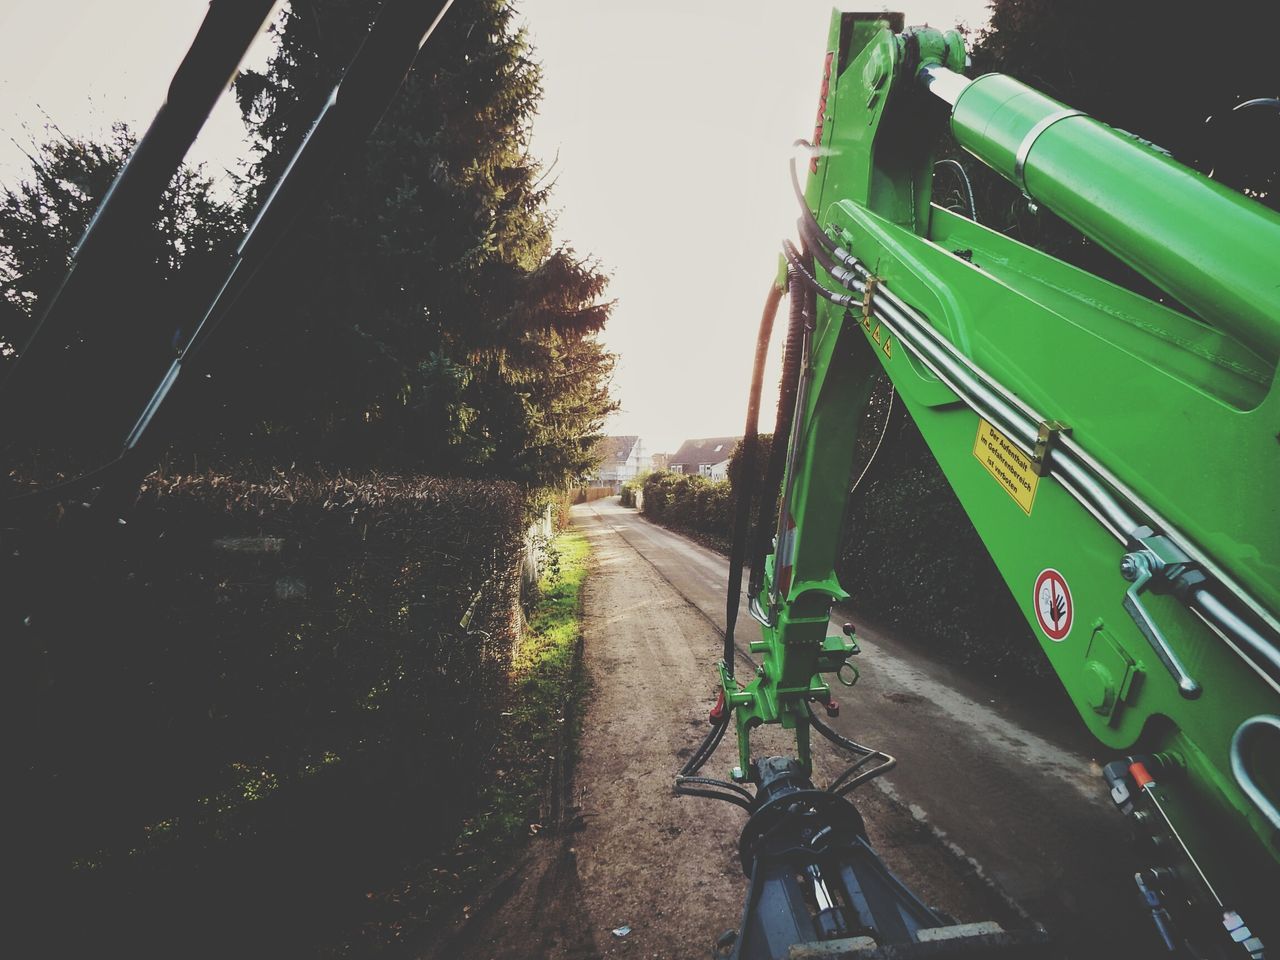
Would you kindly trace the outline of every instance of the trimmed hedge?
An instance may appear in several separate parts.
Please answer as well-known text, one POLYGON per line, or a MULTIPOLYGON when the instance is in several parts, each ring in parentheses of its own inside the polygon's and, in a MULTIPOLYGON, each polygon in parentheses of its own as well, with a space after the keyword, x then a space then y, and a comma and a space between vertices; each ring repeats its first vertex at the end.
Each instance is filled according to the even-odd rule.
POLYGON ((727 549, 730 543, 733 519, 733 498, 729 481, 715 481, 702 476, 662 472, 649 475, 643 482, 643 515, 670 528, 698 535, 722 549, 727 549))
MULTIPOLYGON (((836 571, 842 584, 853 596, 853 604, 880 623, 921 641, 940 659, 1015 678, 1046 682, 1056 676, 982 541, 916 427, 899 402, 877 459, 848 503, 836 571)), ((872 443, 884 422, 883 405, 869 412, 863 435, 872 443)), ((869 449, 855 461, 855 479, 865 465, 869 449)))
POLYGON ((454 832, 478 793, 495 729, 491 713, 506 695, 511 652, 521 622, 519 565, 526 520, 523 494, 514 484, 387 477, 309 477, 291 474, 256 482, 212 476, 152 478, 128 524, 81 543, 81 524, 43 524, 11 533, 18 545, 5 570, 5 612, 31 617, 0 653, 16 693, 19 781, 6 860, 32 901, 19 910, 55 956, 92 943, 128 942, 135 956, 200 937, 194 951, 298 954, 337 938, 365 907, 365 893, 454 832))

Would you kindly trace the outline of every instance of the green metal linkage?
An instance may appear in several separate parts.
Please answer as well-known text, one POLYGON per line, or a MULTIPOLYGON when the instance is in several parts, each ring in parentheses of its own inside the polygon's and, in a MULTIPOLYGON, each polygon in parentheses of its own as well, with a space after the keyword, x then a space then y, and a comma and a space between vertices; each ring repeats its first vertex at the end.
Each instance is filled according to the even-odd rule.
MULTIPOLYGON (((895 33, 894 15, 834 15, 828 45, 829 78, 815 136, 823 146, 811 164, 805 199, 824 229, 877 280, 865 315, 820 300, 809 341, 779 537, 757 605, 772 612, 753 651, 763 656, 760 671, 742 690, 722 671, 727 700, 736 713, 741 774, 750 776, 749 731, 764 722, 794 728, 805 767, 809 762, 806 702, 830 698, 821 674, 838 671, 853 651, 851 641, 827 635, 829 607, 858 589, 838 582, 834 570, 857 430, 877 370, 887 372, 1089 729, 1110 751, 1165 756, 1169 815, 1206 876, 1228 891, 1240 876, 1260 877, 1280 890, 1280 751, 1240 743, 1275 745, 1267 718, 1280 715, 1280 683, 1212 628, 1188 599, 1203 581, 1271 643, 1280 606, 1280 524, 1275 505, 1280 482, 1280 398, 1276 368, 1280 342, 1280 216, 1176 163, 1150 146, 1071 110, 1006 77, 988 76, 961 87, 953 113, 919 81, 923 67, 958 70, 965 57, 959 37, 925 29, 895 33), (961 145, 1175 296, 1186 313, 1127 291, 930 203, 934 144, 947 120, 961 145), (888 294, 921 320, 944 352, 997 391, 1044 417, 1025 441, 979 416, 972 396, 943 376, 874 303, 888 294), (1108 491, 1120 490, 1159 531, 1121 523, 1088 507, 1055 458, 1064 444, 1088 457, 1108 491), (1202 559, 1182 564, 1175 540, 1202 559), (1159 575, 1131 591, 1147 564, 1159 575)), ((818 270, 824 285, 840 291, 839 278, 818 270)))

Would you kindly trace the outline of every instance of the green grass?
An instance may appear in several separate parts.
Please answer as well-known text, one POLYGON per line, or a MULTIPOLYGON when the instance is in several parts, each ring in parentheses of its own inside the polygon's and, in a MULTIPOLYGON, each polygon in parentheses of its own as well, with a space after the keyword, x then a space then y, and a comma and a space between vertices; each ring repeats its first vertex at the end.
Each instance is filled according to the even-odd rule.
MULTIPOLYGON (((547 566, 540 584, 541 598, 529 619, 527 630, 513 657, 513 698, 505 715, 498 750, 502 772, 488 792, 501 824, 492 824, 488 839, 500 843, 527 834, 531 824, 537 824, 538 807, 544 791, 547 762, 559 749, 576 750, 579 703, 585 691, 579 663, 581 632, 582 586, 586 578, 589 550, 585 536, 568 530, 551 542, 547 566)), ((572 758, 560 757, 562 763, 572 758)))
POLYGON ((587 688, 580 664, 582 589, 587 573, 589 550, 585 536, 568 530, 554 539, 540 585, 541 597, 528 619, 528 628, 513 655, 511 692, 499 715, 500 728, 490 784, 480 793, 475 814, 465 822, 455 847, 429 874, 428 913, 457 909, 514 862, 531 836, 541 831, 549 771, 554 763, 571 764, 578 745, 580 706, 587 688))
POLYGON ((586 538, 580 533, 566 530, 551 543, 549 561, 540 583, 541 598, 529 622, 529 629, 516 652, 513 669, 522 684, 538 687, 550 682, 554 685, 560 669, 570 664, 580 633, 581 588, 586 576, 588 549, 586 538))

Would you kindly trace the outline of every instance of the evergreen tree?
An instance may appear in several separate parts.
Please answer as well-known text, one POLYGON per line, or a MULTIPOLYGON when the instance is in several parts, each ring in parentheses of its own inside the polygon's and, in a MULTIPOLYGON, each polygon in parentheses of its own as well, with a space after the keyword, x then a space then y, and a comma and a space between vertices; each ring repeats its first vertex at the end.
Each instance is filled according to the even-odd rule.
MULTIPOLYGON (((606 391, 612 358, 594 337, 607 320, 606 278, 593 262, 553 244, 547 185, 528 150, 529 128, 541 92, 539 68, 509 3, 481 0, 451 8, 367 145, 293 231, 255 287, 241 332, 223 344, 223 369, 257 368, 220 393, 221 408, 240 429, 259 421, 253 444, 288 456, 328 462, 507 477, 533 487, 557 484, 588 469, 591 444, 612 404, 606 391)), ((255 202, 277 180, 377 11, 373 0, 294 0, 275 28, 279 45, 265 72, 242 75, 235 90, 257 146, 255 202)))

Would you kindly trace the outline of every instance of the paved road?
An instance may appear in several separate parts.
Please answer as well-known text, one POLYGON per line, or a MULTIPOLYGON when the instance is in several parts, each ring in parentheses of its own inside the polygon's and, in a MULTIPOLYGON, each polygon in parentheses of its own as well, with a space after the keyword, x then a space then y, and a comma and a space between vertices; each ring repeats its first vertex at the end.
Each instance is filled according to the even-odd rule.
MULTIPOLYGON (((1155 942, 1133 892, 1123 821, 1106 800, 1088 737, 1074 727, 1048 718, 1032 705, 1012 703, 996 691, 964 678, 845 614, 858 625, 860 682, 841 697, 842 711, 834 725, 845 734, 898 756, 900 767, 876 783, 928 827, 957 856, 968 860, 1011 902, 1049 930, 1070 956, 1154 955, 1155 942)), ((596 535, 613 534, 635 553, 634 562, 653 569, 702 615, 708 631, 721 632, 728 563, 722 556, 642 519, 637 513, 610 499, 575 507, 575 522, 596 535)), ((758 627, 743 611, 737 621, 736 634, 741 648, 758 635, 758 627)))

